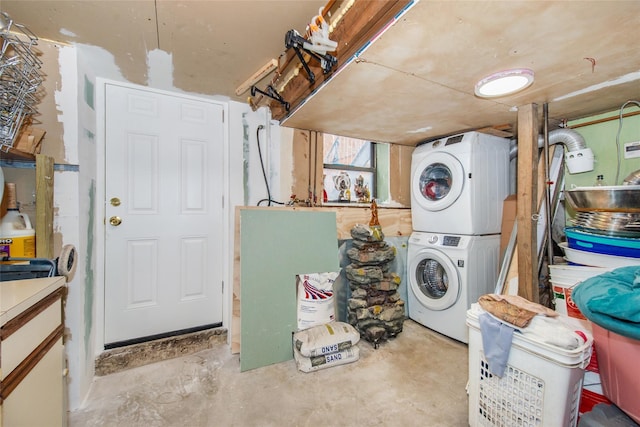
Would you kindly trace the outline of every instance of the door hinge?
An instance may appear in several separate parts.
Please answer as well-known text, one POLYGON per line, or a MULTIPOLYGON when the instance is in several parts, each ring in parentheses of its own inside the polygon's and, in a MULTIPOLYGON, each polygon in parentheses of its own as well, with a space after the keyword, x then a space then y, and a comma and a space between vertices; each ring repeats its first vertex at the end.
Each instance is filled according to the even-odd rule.
POLYGON ((224 281, 222 281, 222 293, 224 293, 224 281))
POLYGON ((225 120, 225 112, 226 111, 222 110, 222 121, 224 124, 225 120))

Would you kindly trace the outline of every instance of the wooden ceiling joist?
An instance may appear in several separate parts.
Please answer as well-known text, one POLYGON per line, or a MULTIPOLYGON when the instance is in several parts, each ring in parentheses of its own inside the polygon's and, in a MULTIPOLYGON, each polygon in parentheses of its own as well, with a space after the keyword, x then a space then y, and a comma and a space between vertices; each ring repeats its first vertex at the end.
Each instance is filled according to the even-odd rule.
MULTIPOLYGON (((367 0, 355 0, 348 13, 343 16, 330 35, 331 39, 339 43, 335 52, 331 52, 338 60, 337 69, 354 55, 368 41, 396 15, 412 1, 406 0, 377 0, 373 1, 367 0)), ((312 60, 308 65, 316 77, 314 84, 310 83, 304 72, 299 73, 289 81, 281 90, 280 94, 291 106, 290 111, 294 110, 305 98, 326 81, 330 79, 332 73, 323 74, 320 64, 316 61, 312 60)), ((286 116, 287 112, 280 103, 272 102, 270 106, 273 118, 279 121, 286 116)), ((333 7, 337 10, 343 5, 344 1, 336 1, 333 7)), ((295 57, 295 53, 286 51, 287 57, 295 57)), ((288 61, 284 63, 290 66, 295 60, 288 61)), ((280 70, 280 74, 285 75, 284 70, 280 70)), ((278 82, 273 86, 278 87, 278 82)))

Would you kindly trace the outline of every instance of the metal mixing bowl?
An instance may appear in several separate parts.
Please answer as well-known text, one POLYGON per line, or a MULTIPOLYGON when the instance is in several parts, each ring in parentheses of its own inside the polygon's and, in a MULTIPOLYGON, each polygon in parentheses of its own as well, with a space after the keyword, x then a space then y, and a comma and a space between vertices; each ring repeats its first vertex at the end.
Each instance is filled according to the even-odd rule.
POLYGON ((578 187, 564 191, 565 197, 576 211, 617 212, 640 213, 640 185, 624 185, 620 186, 578 187))

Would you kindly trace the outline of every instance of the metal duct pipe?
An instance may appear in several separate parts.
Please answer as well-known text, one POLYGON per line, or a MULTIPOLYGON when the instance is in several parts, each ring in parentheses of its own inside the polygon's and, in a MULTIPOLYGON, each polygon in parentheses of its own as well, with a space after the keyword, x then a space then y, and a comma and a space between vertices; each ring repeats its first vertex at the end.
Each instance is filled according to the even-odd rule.
MULTIPOLYGON (((586 148, 586 144, 583 137, 577 132, 571 129, 565 128, 561 128, 549 132, 549 145, 553 145, 557 143, 561 143, 565 145, 568 151, 571 152, 581 150, 586 148)), ((539 135, 539 145, 544 143, 544 137, 539 135)))
MULTIPOLYGON (((640 169, 629 174, 623 181, 623 185, 640 185, 640 169)), ((1 188, 0 191, 1 193, 1 188)))
MULTIPOLYGON (((571 129, 565 128, 561 128, 549 132, 549 145, 554 145, 561 142, 566 147, 569 152, 585 149, 586 148, 586 144, 582 135, 571 129)), ((510 159, 516 158, 518 150, 517 145, 517 139, 512 139, 510 147, 510 159)), ((541 148, 544 146, 544 135, 538 135, 538 147, 541 148)))
MULTIPOLYGON (((591 149, 587 148, 583 137, 574 130, 566 128, 559 128, 548 133, 548 144, 552 145, 560 143, 564 145, 567 149, 567 165, 570 173, 579 173, 593 170, 593 153, 591 149)), ((517 139, 511 139, 510 159, 514 159, 517 155, 517 139)), ((544 135, 538 135, 538 147, 541 148, 544 146, 544 135)))

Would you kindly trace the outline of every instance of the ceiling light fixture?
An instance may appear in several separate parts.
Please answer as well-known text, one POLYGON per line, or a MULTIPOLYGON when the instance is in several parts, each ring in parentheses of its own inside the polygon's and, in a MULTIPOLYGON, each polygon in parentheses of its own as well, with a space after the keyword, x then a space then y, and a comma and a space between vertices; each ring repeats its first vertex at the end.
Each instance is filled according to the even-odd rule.
POLYGON ((490 98, 499 97, 512 94, 522 90, 530 86, 534 80, 534 72, 529 69, 522 68, 507 70, 495 73, 488 76, 479 81, 475 86, 475 92, 476 96, 484 98, 490 98))

